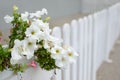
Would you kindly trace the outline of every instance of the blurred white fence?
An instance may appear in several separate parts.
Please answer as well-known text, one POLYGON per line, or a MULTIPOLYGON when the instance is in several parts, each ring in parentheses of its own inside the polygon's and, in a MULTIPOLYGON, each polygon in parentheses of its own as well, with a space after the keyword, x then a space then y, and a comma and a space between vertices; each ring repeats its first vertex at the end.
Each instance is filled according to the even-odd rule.
POLYGON ((107 61, 110 62, 109 57, 110 52, 115 43, 117 39, 120 34, 120 3, 118 3, 108 8, 90 15, 78 20, 73 20, 70 25, 66 23, 63 27, 55 27, 52 34, 57 37, 59 38, 63 38, 64 42, 64 44, 72 46, 79 54, 79 56, 76 63, 72 65, 69 65, 67 69, 60 71, 61 70, 57 70, 57 80, 96 80, 96 73, 103 61, 107 61))

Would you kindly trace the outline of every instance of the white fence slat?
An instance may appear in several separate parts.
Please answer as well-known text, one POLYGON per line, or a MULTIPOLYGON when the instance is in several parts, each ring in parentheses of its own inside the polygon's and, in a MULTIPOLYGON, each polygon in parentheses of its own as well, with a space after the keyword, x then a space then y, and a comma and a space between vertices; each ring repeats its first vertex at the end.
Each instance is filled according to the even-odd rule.
POLYGON ((61 28, 57 26, 58 27, 54 27, 52 31, 52 36, 54 36, 60 39, 61 39, 62 35, 61 28))
MULTIPOLYGON (((61 29, 60 27, 55 27, 54 29, 53 27, 52 35, 60 39, 61 39, 62 34, 61 29)), ((62 80, 62 71, 58 69, 56 69, 57 79, 58 80, 62 80)))
MULTIPOLYGON (((68 24, 64 24, 62 31, 63 29, 63 42, 64 40, 63 44, 64 46, 64 44, 68 46, 70 46, 70 40, 71 42, 70 37, 70 25, 68 24)), ((63 70, 63 80, 70 80, 70 73, 71 73, 70 69, 70 65, 68 65, 66 69, 63 70)))
POLYGON ((84 46, 85 44, 84 49, 84 80, 87 80, 88 74, 88 40, 89 42, 88 37, 88 18, 86 17, 83 18, 84 22, 84 37, 85 35, 84 40, 84 46))
MULTIPOLYGON (((92 66, 92 80, 96 80, 96 66, 97 62, 96 57, 98 58, 97 55, 98 49, 97 51, 98 47, 98 37, 97 28, 95 24, 93 24, 93 42, 94 40, 93 45, 93 56, 92 63, 93 61, 92 66)), ((93 23, 95 23, 95 19, 94 19, 97 14, 96 12, 94 15, 93 13, 93 23)))
MULTIPOLYGON (((78 31, 77 33, 78 27, 78 22, 75 20, 74 19, 71 23, 71 44, 73 48, 77 51, 78 51, 78 31)), ((77 71, 78 73, 77 68, 77 62, 75 63, 72 65, 72 75, 71 80, 77 80, 77 71)), ((77 61, 77 58, 76 60, 77 61)))
POLYGON ((108 25, 108 13, 107 9, 105 9, 101 11, 100 16, 99 18, 103 18, 101 20, 102 27, 101 25, 101 32, 100 36, 101 34, 99 41, 100 39, 99 43, 101 40, 100 49, 100 53, 98 54, 101 54, 101 64, 99 66, 101 65, 104 60, 106 60, 106 56, 107 52, 106 53, 107 49, 107 33, 108 29, 107 31, 108 25))
POLYGON ((105 41, 106 43, 105 39, 106 41, 105 37, 106 33, 105 34, 106 30, 105 32, 106 28, 106 25, 107 27, 106 22, 106 12, 107 14, 106 10, 102 10, 104 11, 101 11, 95 14, 94 17, 94 26, 96 29, 96 33, 98 34, 97 37, 97 43, 98 41, 97 46, 97 53, 94 54, 97 54, 97 58, 96 61, 97 61, 96 64, 97 62, 96 67, 96 71, 98 69, 104 60, 105 50, 105 41))
POLYGON ((83 77, 84 73, 84 65, 83 67, 84 61, 84 52, 83 54, 84 47, 83 49, 84 43, 83 45, 84 39, 83 40, 84 34, 84 23, 83 19, 79 19, 78 23, 79 23, 78 31, 79 33, 78 32, 79 37, 78 35, 79 40, 78 38, 79 43, 78 41, 79 48, 78 46, 79 58, 79 63, 78 70, 79 74, 77 75, 79 76, 78 80, 83 80, 84 75, 83 77))
POLYGON ((93 33, 92 34, 93 30, 93 19, 92 15, 89 15, 88 18, 88 22, 89 28, 88 26, 89 32, 88 30, 89 34, 88 39, 89 37, 88 41, 89 40, 88 44, 89 42, 88 51, 89 58, 88 61, 88 79, 86 80, 92 80, 92 76, 91 78, 92 74, 91 76, 92 71, 91 68, 92 70, 92 57, 93 53, 92 55, 93 47, 93 42, 92 44, 93 40, 92 42, 93 37, 92 39, 93 35, 92 37, 93 33))
MULTIPOLYGON (((110 54, 109 54, 112 49, 112 48, 114 45, 117 38, 117 32, 116 34, 117 30, 117 17, 118 19, 117 13, 118 15, 117 11, 117 7, 115 4, 113 7, 112 5, 109 9, 108 7, 108 16, 109 14, 108 19, 108 33, 107 37, 108 35, 107 47, 107 51, 106 58, 110 58, 109 57, 110 54)), ((109 59, 108 61, 110 61, 109 59)))
POLYGON ((108 8, 108 27, 107 40, 107 51, 106 58, 109 62, 110 60, 109 59, 109 55, 111 47, 111 42, 112 38, 111 40, 112 33, 111 35, 112 30, 111 23, 112 25, 111 21, 112 23, 111 18, 112 20, 112 16, 111 12, 112 12, 111 8, 108 8))

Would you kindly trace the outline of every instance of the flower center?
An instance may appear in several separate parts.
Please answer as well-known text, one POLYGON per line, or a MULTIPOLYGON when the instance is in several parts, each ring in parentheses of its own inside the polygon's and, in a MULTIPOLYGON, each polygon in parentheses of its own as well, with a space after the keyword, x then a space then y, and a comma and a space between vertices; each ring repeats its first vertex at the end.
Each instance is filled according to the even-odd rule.
POLYGON ((59 54, 60 54, 60 50, 56 50, 56 53, 59 54))
POLYGON ((31 34, 34 35, 35 33, 36 32, 32 31, 31 34))
POLYGON ((72 54, 73 53, 68 53, 68 57, 69 55, 71 58, 72 54))
POLYGON ((31 46, 32 44, 32 42, 28 42, 28 45, 31 46))

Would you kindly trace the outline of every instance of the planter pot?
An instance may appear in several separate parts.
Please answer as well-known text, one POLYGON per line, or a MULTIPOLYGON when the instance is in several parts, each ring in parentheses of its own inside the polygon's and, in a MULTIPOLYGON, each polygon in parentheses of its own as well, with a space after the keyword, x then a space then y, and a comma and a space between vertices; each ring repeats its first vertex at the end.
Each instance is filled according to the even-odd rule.
POLYGON ((22 75, 23 79, 22 77, 22 80, 50 80, 51 77, 53 73, 53 71, 47 71, 42 69, 38 67, 37 68, 33 69, 35 68, 30 68, 24 71, 26 72, 22 73, 18 73, 18 75, 13 74, 13 72, 11 71, 5 70, 7 71, 0 72, 0 80, 19 80, 20 79, 20 75, 22 75))

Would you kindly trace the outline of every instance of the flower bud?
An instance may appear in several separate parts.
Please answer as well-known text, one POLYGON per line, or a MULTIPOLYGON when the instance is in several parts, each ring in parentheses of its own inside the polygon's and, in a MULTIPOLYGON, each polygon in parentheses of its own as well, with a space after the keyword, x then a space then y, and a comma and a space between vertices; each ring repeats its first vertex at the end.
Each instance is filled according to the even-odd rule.
POLYGON ((14 12, 15 11, 19 10, 18 9, 18 8, 15 4, 13 7, 14 12))

